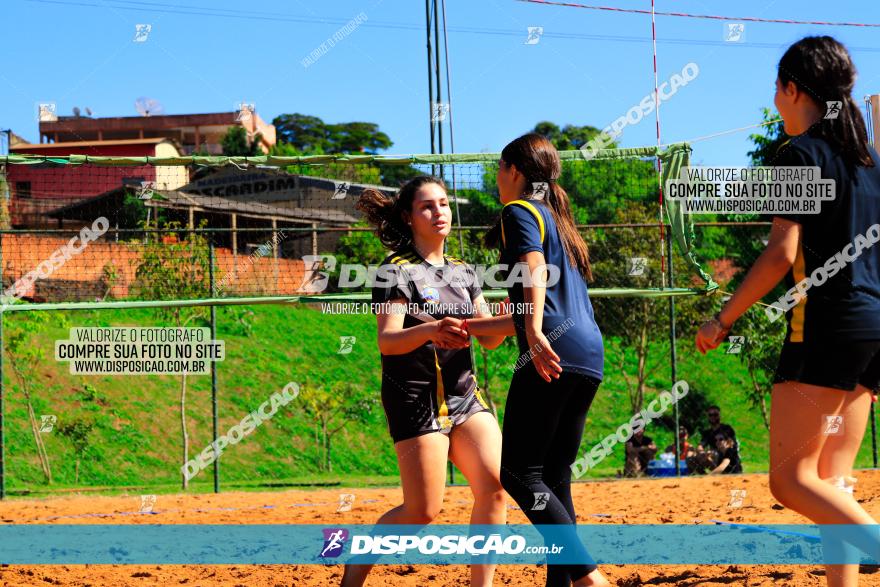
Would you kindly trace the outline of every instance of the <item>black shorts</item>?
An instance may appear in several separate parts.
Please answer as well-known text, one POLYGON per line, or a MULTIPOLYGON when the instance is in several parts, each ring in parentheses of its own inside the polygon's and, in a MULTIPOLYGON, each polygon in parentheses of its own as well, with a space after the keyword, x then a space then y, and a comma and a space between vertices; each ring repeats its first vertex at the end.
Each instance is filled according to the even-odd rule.
POLYGON ((436 393, 427 392, 407 393, 393 386, 383 388, 382 401, 392 439, 395 443, 419 436, 435 432, 449 434, 455 426, 462 424, 475 413, 490 411, 487 403, 482 396, 478 387, 463 396, 448 395, 439 399, 436 393))
POLYGON ((859 383, 876 394, 880 389, 880 341, 836 342, 827 339, 816 343, 796 343, 786 342, 783 346, 774 378, 774 383, 793 381, 811 385, 833 388, 852 392, 859 383))

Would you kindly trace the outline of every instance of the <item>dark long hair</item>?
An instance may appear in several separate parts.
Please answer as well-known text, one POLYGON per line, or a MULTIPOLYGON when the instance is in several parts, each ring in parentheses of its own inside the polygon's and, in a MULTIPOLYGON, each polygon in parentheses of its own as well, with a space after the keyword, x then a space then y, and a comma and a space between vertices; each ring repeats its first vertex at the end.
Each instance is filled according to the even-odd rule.
MULTIPOLYGON (((549 188, 544 199, 559 231, 560 238, 570 263, 575 267, 586 280, 592 280, 592 271, 590 263, 588 246, 576 229, 567 193, 557 182, 561 172, 561 164, 557 150, 547 138, 537 133, 528 133, 509 143, 502 151, 500 165, 515 165, 517 170, 525 176, 527 185, 542 183, 548 184, 549 188)), ((500 218, 497 224, 486 234, 485 241, 488 246, 497 246, 500 235, 500 218)))
POLYGON ((413 236, 412 230, 404 218, 404 212, 411 212, 414 198, 419 189, 428 184, 435 184, 446 190, 446 186, 442 179, 432 176, 425 175, 414 178, 403 185, 394 197, 390 197, 375 189, 366 189, 359 198, 356 204, 356 208, 364 213, 369 223, 375 227, 375 233, 382 243, 391 250, 395 251, 400 249, 412 242, 413 236))
POLYGON ((815 101, 822 111, 826 113, 827 101, 842 101, 841 109, 836 118, 822 118, 814 132, 832 146, 848 164, 872 167, 874 163, 870 153, 866 127, 859 108, 851 95, 857 76, 856 69, 846 48, 831 36, 813 36, 803 38, 788 48, 778 63, 778 76, 781 83, 793 82, 800 90, 805 92, 815 101))

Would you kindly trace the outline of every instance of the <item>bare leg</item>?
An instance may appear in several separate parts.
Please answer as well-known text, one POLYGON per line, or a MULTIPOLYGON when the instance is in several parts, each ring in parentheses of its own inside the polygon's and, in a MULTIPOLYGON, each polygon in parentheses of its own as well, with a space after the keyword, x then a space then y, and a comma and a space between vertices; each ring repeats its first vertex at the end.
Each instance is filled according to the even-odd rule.
MULTIPOLYGON (((501 432, 495 419, 487 412, 482 412, 473 415, 463 424, 454 428, 451 435, 450 457, 467 479, 474 497, 474 504, 470 520, 471 525, 503 525, 506 521, 506 511, 505 494, 500 481, 501 441, 501 432)), ((471 587, 491 587, 496 565, 471 565, 471 587)))
MULTIPOLYGON (((770 489, 776 499, 785 506, 803 515, 818 524, 861 525, 876 525, 877 523, 852 496, 827 483, 820 475, 819 464, 822 453, 831 436, 824 433, 824 416, 841 413, 849 392, 794 382, 774 384, 771 403, 770 456, 770 489)), ((868 405, 860 397, 851 399, 844 422, 853 426, 860 422, 864 423, 867 417, 860 412, 868 405)), ((865 533, 855 536, 855 546, 872 556, 880 547, 880 541, 866 528, 865 533)), ((842 462, 844 458, 832 446, 831 452, 825 458, 825 463, 842 462)))
MULTIPOLYGON (((449 448, 449 438, 441 433, 431 433, 395 443, 400 472, 404 503, 388 511, 378 520, 377 524, 429 524, 441 510, 445 486, 445 474, 449 448)), ((342 587, 359 587, 363 584, 373 565, 346 565, 341 584, 342 587)))
MULTIPOLYGON (((832 483, 834 479, 852 477, 854 462, 863 439, 868 420, 871 400, 871 393, 866 387, 858 386, 854 392, 847 392, 839 414, 843 416, 843 434, 829 436, 821 452, 818 465, 819 478, 832 483)), ((829 587, 852 587, 857 586, 859 567, 856 563, 849 565, 826 565, 826 574, 829 587)))

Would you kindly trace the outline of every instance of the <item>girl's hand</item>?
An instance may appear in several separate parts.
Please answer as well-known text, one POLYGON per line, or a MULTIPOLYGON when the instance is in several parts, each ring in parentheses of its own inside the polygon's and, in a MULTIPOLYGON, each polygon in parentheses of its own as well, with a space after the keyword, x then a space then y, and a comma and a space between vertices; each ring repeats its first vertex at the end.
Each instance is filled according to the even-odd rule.
POLYGON ((542 332, 526 332, 527 339, 533 362, 537 372, 545 381, 549 382, 553 379, 558 379, 562 371, 562 369, 559 363, 560 358, 552 349, 549 342, 546 337, 542 332))
POLYGON ((697 350, 704 355, 709 350, 715 349, 722 343, 729 332, 730 328, 724 328, 716 317, 705 322, 700 328, 696 335, 695 342, 697 350))
POLYGON ((431 340, 438 348, 449 349, 465 348, 469 346, 470 342, 469 335, 461 328, 462 321, 451 317, 447 317, 434 323, 435 329, 431 336, 431 340))

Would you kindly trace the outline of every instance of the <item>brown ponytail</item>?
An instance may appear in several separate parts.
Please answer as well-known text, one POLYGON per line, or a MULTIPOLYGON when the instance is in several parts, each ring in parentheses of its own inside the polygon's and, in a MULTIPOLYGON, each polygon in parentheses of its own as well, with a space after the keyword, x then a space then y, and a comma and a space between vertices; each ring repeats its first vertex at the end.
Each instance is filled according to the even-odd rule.
POLYGON ((874 163, 870 151, 866 128, 860 109, 851 94, 857 77, 856 69, 846 48, 835 39, 829 36, 804 38, 789 47, 778 63, 778 76, 781 83, 786 84, 791 81, 802 91, 806 92, 825 114, 828 101, 842 102, 837 118, 823 118, 818 124, 817 134, 833 147, 849 164, 873 167, 874 163))
MULTIPOLYGON (((569 198, 566 192, 557 182, 561 172, 561 164, 557 150, 548 139, 536 133, 529 133, 514 140, 503 149, 501 156, 503 164, 512 164, 526 177, 526 185, 545 183, 550 185, 544 200, 557 227, 560 238, 571 266, 577 269, 586 280, 591 281, 593 276, 589 256, 588 246, 577 230, 571 210, 569 198)), ((500 221, 485 234, 484 242, 489 246, 497 246, 500 235, 500 221)))

